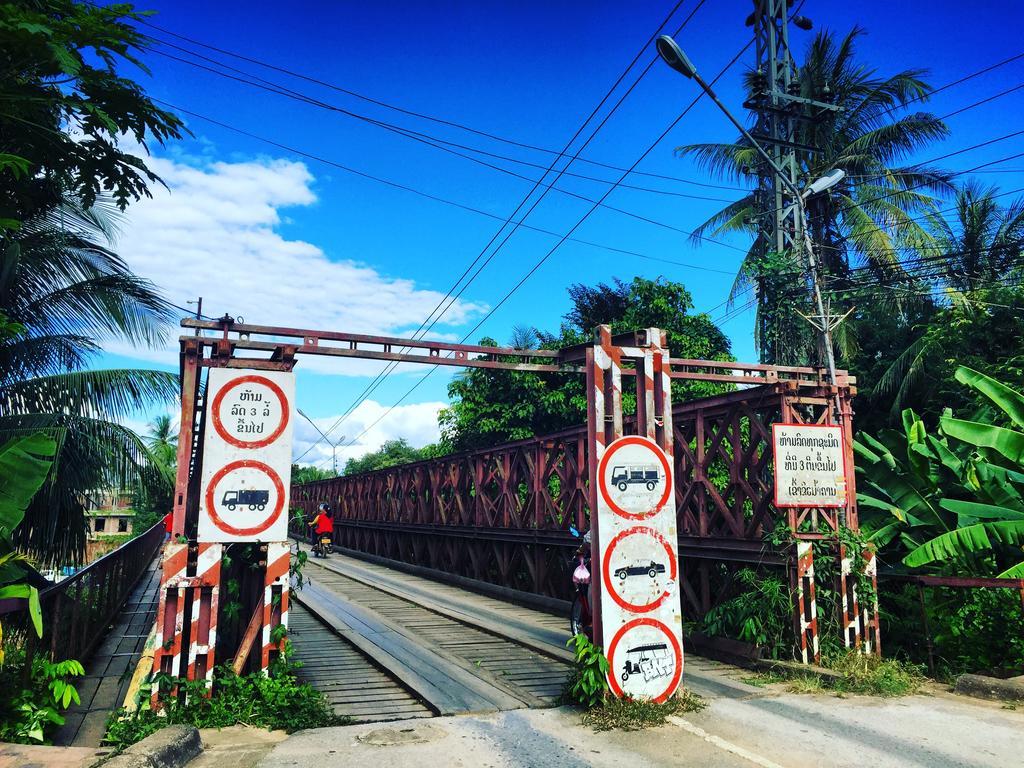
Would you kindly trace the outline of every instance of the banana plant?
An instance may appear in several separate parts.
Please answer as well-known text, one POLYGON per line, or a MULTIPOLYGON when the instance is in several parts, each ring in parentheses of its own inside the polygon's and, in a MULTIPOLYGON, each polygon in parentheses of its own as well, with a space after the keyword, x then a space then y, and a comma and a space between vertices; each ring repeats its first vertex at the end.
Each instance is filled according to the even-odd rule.
POLYGON ((864 434, 855 443, 862 489, 858 497, 865 529, 879 547, 906 551, 901 562, 911 568, 956 565, 958 572, 1011 577, 1024 575, 1024 462, 1024 398, 1021 394, 992 378, 963 366, 956 371, 956 379, 987 397, 1014 428, 956 418, 947 410, 940 420, 940 435, 928 434, 925 424, 910 408, 903 412, 903 434, 893 430, 884 431, 876 438, 864 434), (901 547, 891 546, 897 539, 901 547))
MULTIPOLYGON (((0 446, 0 599, 20 598, 28 601, 29 614, 37 635, 42 636, 42 616, 38 589, 25 581, 24 556, 16 551, 11 539, 11 534, 24 517, 28 504, 47 478, 56 449, 56 443, 51 437, 41 434, 33 434, 12 439, 0 446)), ((0 625, 0 664, 3 664, 2 629, 0 625)))

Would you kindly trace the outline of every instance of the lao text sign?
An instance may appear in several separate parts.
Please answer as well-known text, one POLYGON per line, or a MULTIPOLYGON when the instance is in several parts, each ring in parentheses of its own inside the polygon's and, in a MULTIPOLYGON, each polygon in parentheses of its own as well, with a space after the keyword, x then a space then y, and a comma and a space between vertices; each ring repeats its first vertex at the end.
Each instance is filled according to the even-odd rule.
POLYGON ((677 690, 683 667, 675 502, 672 464, 665 452, 652 440, 639 436, 626 436, 613 441, 604 451, 598 467, 598 538, 600 561, 602 629, 610 667, 609 680, 612 690, 619 696, 627 695, 663 701, 677 690))
POLYGON ((779 507, 840 507, 846 504, 846 484, 845 457, 842 429, 838 426, 776 423, 772 425, 773 431, 775 486, 775 504, 779 507))
POLYGON ((294 387, 294 373, 214 368, 209 371, 203 454, 198 537, 202 542, 286 541, 291 467, 294 387))

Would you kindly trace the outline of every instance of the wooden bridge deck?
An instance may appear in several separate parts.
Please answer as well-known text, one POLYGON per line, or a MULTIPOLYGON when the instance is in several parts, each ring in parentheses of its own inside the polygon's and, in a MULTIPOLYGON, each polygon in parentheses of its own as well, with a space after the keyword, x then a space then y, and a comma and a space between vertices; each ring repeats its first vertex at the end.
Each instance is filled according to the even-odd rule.
POLYGON ((355 702, 342 699, 345 675, 359 675, 372 668, 412 694, 430 714, 452 714, 550 706, 558 702, 572 658, 563 645, 567 637, 563 619, 336 554, 324 561, 312 561, 305 571, 311 582, 292 596, 300 607, 292 639, 298 659, 305 665, 301 674, 330 698, 338 713, 361 719, 383 719, 403 717, 409 702, 396 694, 394 701, 382 697, 376 709, 365 697, 355 702), (332 669, 322 654, 329 637, 348 658, 361 654, 363 666, 332 669))

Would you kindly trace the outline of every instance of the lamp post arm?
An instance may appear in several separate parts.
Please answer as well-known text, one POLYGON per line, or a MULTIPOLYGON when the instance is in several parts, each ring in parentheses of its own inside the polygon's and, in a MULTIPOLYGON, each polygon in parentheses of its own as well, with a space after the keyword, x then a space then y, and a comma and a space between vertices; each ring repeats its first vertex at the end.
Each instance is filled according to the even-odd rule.
POLYGON ((790 191, 800 212, 804 243, 807 253, 814 299, 818 313, 822 323, 823 338, 829 375, 832 385, 837 383, 835 358, 830 329, 828 325, 829 319, 826 315, 819 281, 818 266, 808 225, 805 201, 800 189, 793 183, 768 153, 724 104, 710 86, 694 69, 691 76, 709 97, 748 141, 754 149, 775 173, 776 178, 780 180, 790 191))
POLYGON ((786 175, 762 146, 749 132, 718 97, 711 87, 695 70, 692 77, 718 107, 749 142, 762 159, 766 161, 776 175, 792 193, 797 200, 802 209, 802 198, 801 191, 790 181, 786 175))
POLYGON ((330 440, 330 439, 315 423, 311 418, 302 411, 298 409, 298 413, 304 417, 316 430, 330 445, 334 445, 330 440))

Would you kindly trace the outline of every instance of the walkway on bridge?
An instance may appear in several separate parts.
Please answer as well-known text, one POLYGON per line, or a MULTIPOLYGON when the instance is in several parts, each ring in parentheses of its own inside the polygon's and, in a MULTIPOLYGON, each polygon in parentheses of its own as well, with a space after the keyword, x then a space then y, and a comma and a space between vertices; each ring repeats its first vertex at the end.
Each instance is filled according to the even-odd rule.
POLYGON ((157 610, 160 573, 158 553, 145 570, 98 648, 85 662, 86 676, 75 681, 82 703, 72 705, 65 714, 65 723, 55 736, 54 743, 58 745, 82 747, 98 747, 106 732, 106 724, 111 712, 123 706, 133 674, 142 655, 147 638, 153 627, 157 610))
MULTIPOLYGON (((310 582, 294 593, 291 638, 303 667, 299 675, 326 694, 337 712, 364 721, 500 711, 556 705, 573 659, 565 644, 569 636, 566 618, 482 595, 339 553, 324 560, 309 560, 304 574, 310 582)), ((759 695, 762 691, 739 680, 740 671, 699 657, 687 656, 683 684, 700 694, 736 698, 759 695)))

